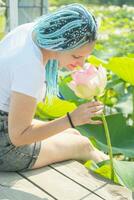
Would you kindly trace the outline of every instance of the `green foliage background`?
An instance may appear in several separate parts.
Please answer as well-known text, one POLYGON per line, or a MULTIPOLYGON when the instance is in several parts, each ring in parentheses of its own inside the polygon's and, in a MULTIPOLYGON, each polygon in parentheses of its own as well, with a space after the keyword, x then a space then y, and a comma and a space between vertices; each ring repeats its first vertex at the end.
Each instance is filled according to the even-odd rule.
POLYGON ((133 0, 50 0, 50 3, 54 5, 59 5, 57 6, 65 4, 73 3, 77 2, 78 4, 78 2, 84 4, 92 4, 96 5, 94 4, 101 5, 105 4, 110 5, 117 5, 121 6, 125 4, 130 5, 134 5, 134 4, 133 0))

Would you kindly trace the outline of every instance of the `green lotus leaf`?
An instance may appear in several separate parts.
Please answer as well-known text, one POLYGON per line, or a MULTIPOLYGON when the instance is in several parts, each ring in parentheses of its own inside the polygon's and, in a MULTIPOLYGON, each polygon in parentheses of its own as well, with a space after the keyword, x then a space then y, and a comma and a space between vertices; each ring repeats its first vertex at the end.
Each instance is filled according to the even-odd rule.
POLYGON ((120 77, 131 84, 134 85, 134 58, 126 57, 113 57, 115 58, 111 58, 108 64, 109 65, 104 66, 108 69, 111 70, 115 73, 120 77))
POLYGON ((96 66, 102 65, 103 66, 107 66, 108 63, 105 61, 96 57, 96 56, 91 55, 91 57, 90 55, 87 59, 87 63, 88 62, 96 66))
MULTIPOLYGON (((111 181, 111 168, 109 160, 107 161, 103 161, 99 163, 96 164, 94 161, 90 160, 88 160, 84 165, 86 168, 103 177, 107 179, 110 179, 111 181)), ((114 175, 114 183, 119 183, 118 179, 115 173, 114 175)))
MULTIPOLYGON (((134 156, 134 127, 130 126, 127 125, 125 117, 120 113, 116 114, 106 116, 106 119, 107 121, 110 134, 112 147, 113 154, 123 154, 126 156, 133 158, 134 156)), ((95 143, 97 147, 105 152, 108 152, 108 148, 107 146, 105 134, 103 125, 99 125, 85 124, 87 125, 78 126, 77 128, 81 133, 89 138, 91 137, 93 141, 93 137, 94 139, 94 145, 95 143)))
POLYGON ((45 104, 44 102, 39 102, 37 105, 35 116, 36 117, 37 117, 44 120, 47 119, 53 119, 66 115, 67 112, 69 112, 73 111, 76 107, 77 106, 73 103, 69 102, 65 100, 62 100, 56 97, 53 100, 51 105, 48 104, 46 100, 45 104))
MULTIPOLYGON (((134 171, 134 162, 122 161, 118 161, 120 160, 113 159, 114 169, 115 174, 114 177, 114 182, 126 187, 132 191, 134 191, 134 175, 133 177, 134 171)), ((110 161, 103 161, 99 163, 96 164, 94 161, 88 160, 84 165, 86 168, 103 177, 107 179, 111 179, 111 168, 109 162, 110 161)))
POLYGON ((114 169, 119 181, 119 183, 125 186, 130 189, 130 190, 134 192, 134 162, 123 161, 119 161, 114 159, 114 169))

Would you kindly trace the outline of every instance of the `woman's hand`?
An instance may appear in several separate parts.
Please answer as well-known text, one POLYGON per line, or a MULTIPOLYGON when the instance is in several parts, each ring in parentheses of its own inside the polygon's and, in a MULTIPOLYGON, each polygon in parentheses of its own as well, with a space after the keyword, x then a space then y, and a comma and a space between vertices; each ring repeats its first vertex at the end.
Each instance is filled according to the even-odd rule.
POLYGON ((70 114, 72 121, 75 127, 76 126, 86 124, 102 124, 102 121, 98 120, 92 120, 92 117, 95 117, 101 114, 102 114, 104 106, 103 104, 97 101, 93 101, 95 102, 89 102, 81 105, 76 109, 72 112, 70 114))

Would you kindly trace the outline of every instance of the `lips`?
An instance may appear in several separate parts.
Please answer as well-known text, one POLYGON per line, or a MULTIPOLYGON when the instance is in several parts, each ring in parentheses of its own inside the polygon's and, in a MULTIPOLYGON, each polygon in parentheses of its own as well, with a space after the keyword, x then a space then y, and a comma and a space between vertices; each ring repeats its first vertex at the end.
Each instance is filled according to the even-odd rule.
POLYGON ((82 67, 78 65, 75 65, 71 64, 66 66, 69 70, 78 70, 82 69, 82 67))
POLYGON ((68 68, 72 70, 78 66, 71 64, 66 66, 68 67, 68 68))

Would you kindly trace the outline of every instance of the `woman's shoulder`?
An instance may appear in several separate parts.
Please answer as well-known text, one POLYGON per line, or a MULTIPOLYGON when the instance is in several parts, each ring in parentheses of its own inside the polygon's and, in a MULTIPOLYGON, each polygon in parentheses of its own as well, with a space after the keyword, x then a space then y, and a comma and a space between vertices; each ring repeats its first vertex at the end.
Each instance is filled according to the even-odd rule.
POLYGON ((22 30, 23 31, 27 31, 31 30, 35 23, 33 22, 29 22, 31 23, 25 23, 18 26, 9 32, 9 34, 12 34, 18 32, 22 30))
POLYGON ((33 24, 31 23, 26 23, 28 24, 24 24, 17 27, 5 35, 5 36, 0 42, 0 52, 3 54, 1 55, 2 57, 3 55, 5 51, 7 55, 7 51, 8 52, 10 56, 10 53, 14 52, 16 48, 20 48, 23 47, 26 40, 28 36, 29 31, 32 29, 33 24))
POLYGON ((17 27, 6 35, 2 41, 0 43, 0 51, 1 55, 0 62, 1 64, 1 59, 7 61, 7 58, 13 62, 14 64, 14 60, 15 58, 15 63, 20 65, 22 61, 22 63, 26 63, 30 64, 30 63, 41 64, 40 62, 41 58, 41 53, 39 49, 39 48, 36 47, 32 39, 32 32, 34 24, 33 22, 31 23, 29 23, 23 24, 17 27), (18 63, 17 61, 18 59, 18 63))

